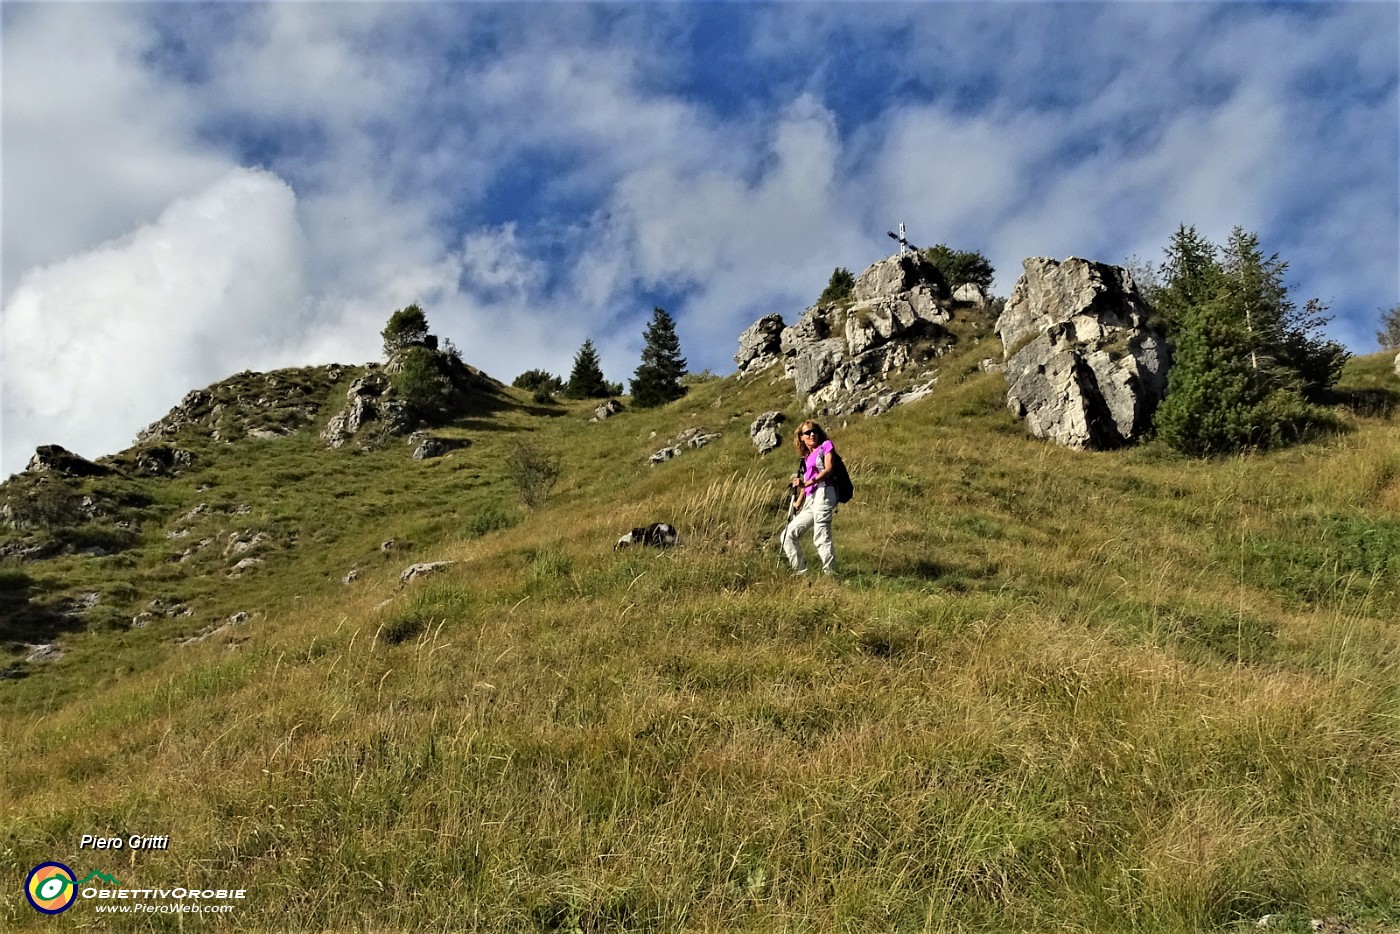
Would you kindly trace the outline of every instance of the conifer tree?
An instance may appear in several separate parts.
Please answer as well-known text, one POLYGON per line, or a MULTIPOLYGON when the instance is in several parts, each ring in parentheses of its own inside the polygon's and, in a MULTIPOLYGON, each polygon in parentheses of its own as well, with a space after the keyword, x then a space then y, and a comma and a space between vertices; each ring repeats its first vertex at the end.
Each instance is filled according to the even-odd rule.
POLYGON ((1182 224, 1165 250, 1167 260, 1160 269, 1166 283, 1158 289, 1158 308, 1173 324, 1209 299, 1216 285, 1220 270, 1214 246, 1194 228, 1182 224))
POLYGON ((645 332, 645 344, 638 367, 631 382, 634 405, 645 408, 658 406, 684 396, 685 388, 679 382, 686 373, 686 360, 680 355, 680 347, 673 320, 664 309, 655 306, 652 319, 645 332))
POLYGON ((592 340, 587 338, 576 355, 570 377, 564 391, 566 397, 574 399, 602 398, 609 395, 609 388, 604 378, 598 354, 592 340))
POLYGON ((1311 301, 1301 314, 1291 300, 1283 277, 1288 265, 1276 255, 1264 256, 1257 235, 1235 228, 1224 249, 1217 249, 1192 228, 1181 226, 1169 246, 1163 270, 1167 280, 1159 295, 1159 308, 1170 320, 1175 347, 1167 395, 1155 416, 1159 437, 1178 450, 1197 456, 1208 456, 1293 442, 1332 420, 1325 411, 1309 402, 1335 382, 1347 354, 1337 343, 1320 340, 1316 333, 1326 321, 1321 303, 1311 301))
POLYGON ((836 267, 833 272, 826 287, 818 299, 817 305, 827 305, 845 301, 850 298, 855 284, 855 278, 849 270, 843 267, 836 267))

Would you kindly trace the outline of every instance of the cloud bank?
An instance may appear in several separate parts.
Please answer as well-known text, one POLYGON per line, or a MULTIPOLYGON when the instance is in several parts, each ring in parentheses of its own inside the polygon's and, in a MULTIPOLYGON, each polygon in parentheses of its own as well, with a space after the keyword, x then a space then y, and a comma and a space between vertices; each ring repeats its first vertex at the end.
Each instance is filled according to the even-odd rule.
POLYGON ((1392 5, 1026 4, 513 6, 336 4, 104 6, 15 3, 3 7, 4 366, 0 469, 15 472, 38 443, 60 442, 92 457, 119 449, 187 392, 242 369, 374 359, 387 315, 414 300, 471 361, 504 380, 535 366, 566 374, 578 345, 592 337, 610 380, 631 377, 653 303, 672 311, 690 365, 727 373, 737 333, 763 313, 800 314, 837 265, 858 271, 889 251, 884 231, 905 220, 913 240, 984 251, 1007 293, 1027 255, 1155 258, 1179 222, 1220 241, 1238 223, 1289 260, 1299 296, 1332 301, 1335 337, 1369 351, 1378 308, 1400 301, 1399 11, 1392 5))

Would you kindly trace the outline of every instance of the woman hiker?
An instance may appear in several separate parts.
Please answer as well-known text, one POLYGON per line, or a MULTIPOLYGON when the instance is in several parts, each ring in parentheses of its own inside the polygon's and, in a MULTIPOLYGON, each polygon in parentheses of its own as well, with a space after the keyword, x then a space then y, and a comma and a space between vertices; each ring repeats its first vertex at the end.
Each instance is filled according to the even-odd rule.
POLYGON ((813 530, 813 541, 821 561, 823 573, 832 576, 835 571, 831 527, 832 516, 838 504, 838 493, 830 478, 834 466, 834 445, 817 422, 807 420, 800 425, 794 440, 801 464, 801 475, 792 477, 791 487, 796 490, 794 516, 784 530, 781 539, 784 552, 794 573, 803 575, 808 569, 799 542, 800 537, 810 526, 813 530))

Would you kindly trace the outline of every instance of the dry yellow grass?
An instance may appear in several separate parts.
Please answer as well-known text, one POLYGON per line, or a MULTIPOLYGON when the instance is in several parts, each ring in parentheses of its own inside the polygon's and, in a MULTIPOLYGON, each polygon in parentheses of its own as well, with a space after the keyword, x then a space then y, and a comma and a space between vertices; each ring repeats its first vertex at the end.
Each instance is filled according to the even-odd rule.
MULTIPOLYGON (((1393 420, 1371 416, 1329 444, 1214 463, 1187 462, 1155 450, 1083 455, 1024 440, 995 405, 993 377, 975 376, 918 407, 832 429, 857 479, 858 497, 836 519, 843 580, 793 582, 775 552, 786 453, 756 462, 745 436, 749 416, 780 401, 767 383, 713 382, 664 412, 627 413, 599 426, 571 417, 534 430, 565 454, 566 473, 553 501, 486 536, 446 535, 414 557, 457 562, 441 575, 398 587, 399 562, 371 563, 355 586, 269 583, 256 625, 184 650, 162 647, 159 663, 44 703, 36 681, 0 717, 5 867, 19 878, 40 859, 62 858, 147 885, 228 880, 251 893, 230 915, 101 919, 78 906, 62 923, 127 929, 697 931, 1189 931, 1229 929, 1271 913, 1298 929, 1311 917, 1344 915, 1364 926, 1393 922, 1400 899, 1400 775, 1395 582, 1365 573, 1366 543, 1399 527, 1388 504, 1400 458, 1393 420), (643 464, 650 436, 734 424, 722 442, 653 469, 643 464), (74 850, 78 833, 171 833, 171 850, 106 858, 74 850), (660 518, 677 524, 686 542, 670 552, 610 548, 620 531, 660 518), (1323 587, 1302 560, 1323 544, 1337 566, 1323 587)), ((12 884, 0 900, 0 924, 21 929, 44 925, 12 884)), ((458 462, 422 476, 440 484, 488 466, 489 440, 458 462)), ((387 519, 362 533, 368 543, 394 535, 387 519)))

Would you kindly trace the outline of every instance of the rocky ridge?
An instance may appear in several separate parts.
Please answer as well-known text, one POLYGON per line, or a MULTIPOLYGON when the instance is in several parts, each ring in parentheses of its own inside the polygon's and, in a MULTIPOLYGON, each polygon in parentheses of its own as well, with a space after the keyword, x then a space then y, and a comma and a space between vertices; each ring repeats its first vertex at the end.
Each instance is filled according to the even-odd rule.
POLYGON ((172 440, 185 429, 194 428, 216 441, 229 442, 240 439, 269 440, 285 437, 313 421, 320 413, 325 390, 352 369, 339 363, 326 366, 288 369, 263 373, 245 371, 200 390, 192 390, 166 416, 139 432, 136 439, 138 447, 152 442, 172 440))
POLYGON ((955 339, 947 326, 957 314, 985 314, 985 304, 979 293, 962 293, 972 301, 956 301, 939 269, 916 253, 900 253, 872 265, 857 278, 848 301, 810 306, 792 326, 785 326, 780 315, 767 315, 742 333, 735 359, 739 377, 749 377, 781 365, 783 379, 791 379, 806 411, 817 415, 880 414, 893 406, 924 397, 931 390, 936 376, 932 362, 951 347, 955 339))

